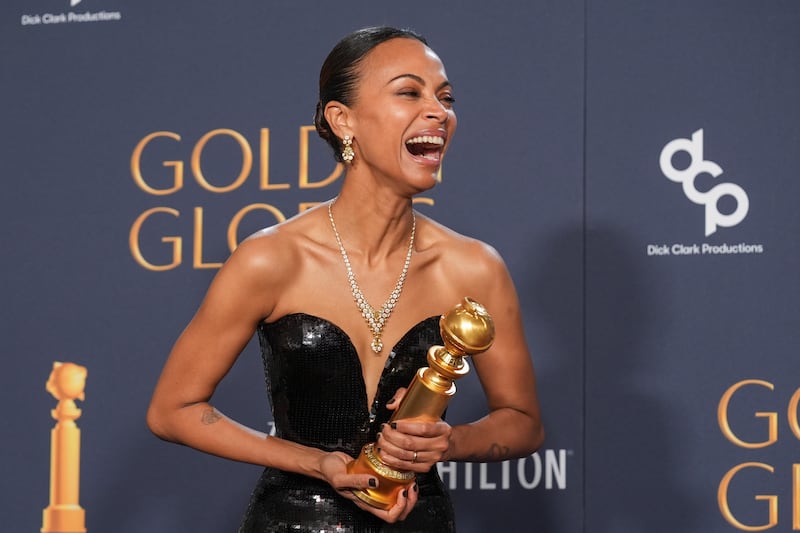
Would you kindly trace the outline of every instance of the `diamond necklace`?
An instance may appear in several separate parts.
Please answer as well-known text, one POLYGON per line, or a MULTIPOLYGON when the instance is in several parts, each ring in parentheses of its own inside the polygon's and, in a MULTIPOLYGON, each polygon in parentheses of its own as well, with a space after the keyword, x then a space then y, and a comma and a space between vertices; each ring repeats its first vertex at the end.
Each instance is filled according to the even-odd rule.
POLYGON ((333 218, 332 207, 335 199, 328 204, 328 212, 330 223, 346 268, 347 274, 353 297, 373 336, 371 347, 375 353, 381 352, 383 345, 381 338, 382 331, 387 321, 399 299, 409 267, 414 243, 416 222, 415 216, 412 209, 412 222, 411 235, 408 249, 403 267, 394 289, 388 298, 378 310, 374 309, 367 301, 356 281, 352 267, 333 218))

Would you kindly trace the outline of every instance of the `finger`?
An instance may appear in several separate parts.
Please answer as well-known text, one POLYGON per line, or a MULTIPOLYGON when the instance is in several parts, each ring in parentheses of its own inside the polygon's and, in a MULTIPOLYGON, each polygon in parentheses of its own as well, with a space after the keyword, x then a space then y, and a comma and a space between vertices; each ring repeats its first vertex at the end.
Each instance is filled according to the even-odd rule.
MULTIPOLYGON (((413 508, 413 504, 410 500, 411 496, 409 488, 405 488, 398 493, 395 505, 394 505, 386 511, 387 515, 384 519, 388 522, 393 523, 404 519, 410 512, 413 508)), ((416 497, 413 502, 416 503, 416 497)))
POLYGON ((442 453, 449 449, 451 428, 447 423, 422 423, 398 421, 384 424, 376 437, 376 441, 380 441, 379 447, 387 443, 392 446, 386 446, 386 451, 392 453, 400 459, 410 459, 412 454, 397 454, 396 448, 413 451, 428 450, 442 453))
POLYGON ((434 452, 409 450, 395 446, 384 440, 384 448, 379 447, 377 451, 380 460, 385 464, 394 469, 404 471, 411 471, 419 473, 428 472, 433 465, 433 458, 441 457, 441 454, 434 452))
POLYGON ((406 519, 409 514, 413 509, 418 499, 418 493, 419 489, 416 481, 411 488, 407 493, 407 501, 405 507, 403 511, 397 519, 401 521, 406 519))
POLYGON ((401 386, 395 393, 392 399, 387 402, 387 408, 393 410, 397 408, 404 397, 407 391, 407 389, 401 386))
POLYGON ((390 465, 397 466, 397 461, 410 461, 414 456, 414 451, 422 445, 421 441, 417 443, 415 438, 397 432, 392 433, 387 430, 378 434, 376 441, 376 452, 380 458, 390 465))
MULTIPOLYGON (((378 484, 377 480, 373 478, 370 482, 369 480, 366 487, 348 487, 336 488, 337 493, 356 504, 360 508, 383 518, 384 517, 380 514, 385 512, 368 504, 359 497, 356 493, 365 491, 369 488, 376 488, 378 484)), ((351 483, 354 485, 359 483, 351 483)))
POLYGON ((448 434, 452 428, 447 423, 442 421, 432 422, 428 422, 409 420, 400 420, 396 421, 392 421, 389 425, 390 428, 405 434, 429 438, 437 437, 448 434))
POLYGON ((344 492, 348 492, 354 490, 362 490, 370 488, 377 488, 379 484, 379 480, 375 477, 368 474, 341 474, 334 477, 332 484, 337 491, 344 492))

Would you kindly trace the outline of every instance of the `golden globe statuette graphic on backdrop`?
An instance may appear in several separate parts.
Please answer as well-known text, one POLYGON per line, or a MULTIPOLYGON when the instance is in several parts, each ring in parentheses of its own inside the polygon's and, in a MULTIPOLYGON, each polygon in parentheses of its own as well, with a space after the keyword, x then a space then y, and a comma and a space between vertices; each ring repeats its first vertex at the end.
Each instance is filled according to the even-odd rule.
POLYGON ((87 372, 85 367, 71 363, 54 362, 52 371, 46 384, 46 390, 59 401, 55 409, 51 410, 51 415, 57 422, 51 433, 51 457, 50 504, 43 512, 42 533, 85 533, 85 511, 79 504, 80 442, 80 430, 74 421, 81 416, 81 410, 76 407, 75 399, 85 400, 84 389, 87 372))
MULTIPOLYGON (((482 305, 466 296, 462 301, 446 314, 441 316, 439 322, 440 332, 445 346, 431 346, 426 356, 430 367, 420 368, 411 383, 406 394, 390 420, 410 419, 435 421, 439 419, 456 390, 454 381, 469 373, 469 366, 464 357, 481 353, 489 349, 494 339, 495 328, 492 318, 482 305)), ((376 508, 387 509, 394 505, 398 494, 413 483, 415 478, 414 472, 398 471, 383 463, 374 448, 374 442, 364 446, 358 458, 349 464, 347 469, 349 473, 364 473, 373 475, 379 479, 378 487, 353 491, 359 499, 376 508)))

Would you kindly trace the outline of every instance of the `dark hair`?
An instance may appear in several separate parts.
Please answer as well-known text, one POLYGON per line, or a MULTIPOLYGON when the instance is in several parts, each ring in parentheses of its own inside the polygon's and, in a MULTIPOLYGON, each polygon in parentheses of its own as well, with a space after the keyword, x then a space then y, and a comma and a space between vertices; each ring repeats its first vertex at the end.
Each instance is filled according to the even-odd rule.
POLYGON ((348 106, 353 104, 355 87, 358 80, 358 67, 366 55, 377 45, 394 38, 406 38, 415 39, 427 45, 427 41, 422 36, 411 30, 382 26, 365 28, 352 32, 340 40, 329 53, 321 68, 319 79, 319 94, 314 123, 318 133, 332 148, 337 161, 342 162, 342 149, 341 142, 333 132, 324 116, 324 109, 329 101, 338 101, 348 106))

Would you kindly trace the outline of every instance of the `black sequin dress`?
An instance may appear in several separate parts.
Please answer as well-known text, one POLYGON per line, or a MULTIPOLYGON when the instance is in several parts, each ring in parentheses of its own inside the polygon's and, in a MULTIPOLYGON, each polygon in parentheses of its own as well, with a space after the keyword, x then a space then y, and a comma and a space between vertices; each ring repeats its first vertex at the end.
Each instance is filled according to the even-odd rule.
MULTIPOLYGON (((325 319, 301 313, 285 316, 272 323, 259 325, 258 332, 265 369, 267 386, 278 437, 328 451, 340 451, 356 457, 364 444, 374 441, 381 424, 387 422, 392 413, 385 406, 399 387, 407 387, 419 367, 427 366, 426 353, 431 345, 442 344, 437 317, 427 318, 410 329, 390 352, 371 408, 367 409, 367 397, 360 362, 352 342, 343 330, 325 319)), ((417 476, 419 495, 417 504, 405 521, 389 524, 355 506, 352 502, 340 496, 324 481, 267 467, 261 475, 238 533, 294 532, 335 533, 371 533, 386 532, 449 533, 455 531, 452 504, 435 468, 426 474, 417 476)))

